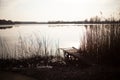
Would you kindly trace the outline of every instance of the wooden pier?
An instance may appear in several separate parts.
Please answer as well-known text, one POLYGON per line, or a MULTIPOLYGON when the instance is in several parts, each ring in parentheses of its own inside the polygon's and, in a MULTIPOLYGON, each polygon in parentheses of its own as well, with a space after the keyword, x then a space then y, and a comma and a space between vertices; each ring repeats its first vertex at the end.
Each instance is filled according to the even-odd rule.
POLYGON ((72 48, 61 48, 59 49, 63 50, 64 54, 64 57, 67 64, 92 64, 90 60, 91 59, 89 59, 86 57, 82 55, 82 51, 80 51, 74 47, 70 47, 72 48))

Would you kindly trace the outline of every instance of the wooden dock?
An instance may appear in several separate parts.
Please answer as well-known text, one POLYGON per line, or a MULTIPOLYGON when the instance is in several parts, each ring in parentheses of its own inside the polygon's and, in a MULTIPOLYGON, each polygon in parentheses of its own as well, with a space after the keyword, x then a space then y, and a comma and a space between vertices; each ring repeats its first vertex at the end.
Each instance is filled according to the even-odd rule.
POLYGON ((62 51, 63 49, 65 61, 68 63, 77 64, 75 63, 79 64, 81 63, 88 64, 92 64, 90 60, 91 59, 89 59, 86 57, 82 55, 81 56, 82 51, 80 51, 74 47, 70 47, 72 48, 60 48, 62 51))
POLYGON ((70 47, 72 48, 61 48, 59 49, 63 50, 65 59, 71 59, 69 60, 73 59, 71 60, 78 59, 80 58, 80 53, 77 51, 79 50, 74 47, 70 47))

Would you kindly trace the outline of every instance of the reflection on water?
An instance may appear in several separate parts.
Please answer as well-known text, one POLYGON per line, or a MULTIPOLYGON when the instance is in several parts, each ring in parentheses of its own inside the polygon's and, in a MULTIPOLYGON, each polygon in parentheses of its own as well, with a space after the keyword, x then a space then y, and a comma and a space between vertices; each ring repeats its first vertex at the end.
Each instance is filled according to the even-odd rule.
POLYGON ((0 29, 8 29, 14 27, 11 25, 0 25, 0 29))
MULTIPOLYGON (((50 25, 43 24, 39 25, 26 24, 24 25, 14 25, 14 27, 8 30, 9 29, 3 30, 5 31, 1 30, 0 31, 0 37, 6 41, 7 42, 7 46, 9 46, 12 54, 14 50, 16 47, 16 45, 20 47, 21 41, 23 42, 21 43, 25 43, 23 44, 28 46, 26 47, 33 47, 31 48, 32 52, 37 52, 33 50, 41 46, 38 45, 38 41, 40 44, 40 41, 45 45, 50 48, 56 49, 57 48, 65 48, 75 46, 73 47, 79 48, 80 46, 81 40, 84 36, 85 32, 86 31, 84 26, 74 25, 58 25, 60 26, 50 25), (46 44, 45 42, 46 40, 46 44)), ((19 50, 18 52, 20 52, 19 50)))
POLYGON ((13 40, 14 41, 16 42, 19 36, 26 38, 31 38, 32 36, 34 41, 34 37, 37 36, 39 38, 47 38, 47 40, 49 40, 51 44, 55 44, 59 42, 59 46, 62 47, 69 47, 74 46, 78 48, 79 48, 80 39, 84 36, 85 31, 85 27, 83 26, 79 26, 75 25, 77 26, 73 25, 75 26, 71 25, 72 26, 68 25, 70 26, 66 25, 58 25, 61 26, 65 26, 63 27, 48 27, 53 25, 16 25, 20 27, 15 27, 9 30, 1 31, 0 32, 1 36, 7 39, 8 42, 9 40, 10 44, 13 40))
POLYGON ((24 54, 24 57, 29 55, 37 54, 41 53, 46 54, 49 50, 53 55, 53 53, 55 54, 57 53, 53 51, 57 48, 64 48, 73 47, 80 48, 89 52, 89 50, 93 50, 95 53, 99 50, 102 50, 98 47, 102 46, 106 46, 109 47, 114 44, 111 43, 114 41, 116 41, 116 36, 119 40, 120 38, 120 37, 118 37, 120 33, 120 26, 118 25, 112 25, 114 26, 108 25, 72 25, 68 24, 62 25, 49 24, 51 25, 43 24, 38 25, 36 24, 28 24, 22 25, 22 24, 20 25, 14 25, 14 27, 10 29, 2 30, 0 30, 0 46, 1 44, 0 51, 0 56, 3 56, 3 52, 5 56, 5 54, 8 54, 13 57, 14 56, 23 56, 24 54), (3 47, 3 40, 6 44, 3 47), (3 50, 7 48, 9 50, 3 50), (9 52, 4 52, 7 51, 9 52), (8 47, 9 45, 9 49, 8 47), (17 49, 18 48, 20 49, 17 49))

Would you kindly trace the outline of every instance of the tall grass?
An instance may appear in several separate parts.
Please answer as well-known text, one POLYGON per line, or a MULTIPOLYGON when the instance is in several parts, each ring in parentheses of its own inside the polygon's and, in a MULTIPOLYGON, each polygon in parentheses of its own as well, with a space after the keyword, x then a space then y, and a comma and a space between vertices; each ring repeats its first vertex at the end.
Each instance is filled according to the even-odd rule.
POLYGON ((8 48, 8 44, 6 40, 1 37, 0 38, 0 58, 2 59, 6 59, 12 56, 13 55, 8 55, 11 54, 12 50, 11 50, 9 46, 8 48))
POLYGON ((92 58, 97 64, 119 64, 120 60, 120 24, 113 24, 115 25, 109 24, 105 24, 103 25, 94 25, 86 26, 86 38, 85 36, 83 40, 83 44, 81 48, 81 49, 83 53, 82 55, 88 57, 88 56, 92 58))
POLYGON ((33 36, 25 38, 27 37, 25 37, 19 36, 18 40, 18 44, 17 42, 13 49, 8 45, 7 41, 5 41, 1 36, 0 39, 0 52, 1 50, 0 55, 0 67, 8 67, 10 64, 12 67, 14 66, 21 67, 19 66, 26 67, 36 67, 42 65, 54 65, 55 61, 56 62, 62 61, 63 58, 60 55, 59 48, 58 50, 59 46, 58 44, 57 46, 57 43, 55 48, 53 48, 49 46, 50 44, 48 39, 46 38, 39 38, 38 34, 33 36))

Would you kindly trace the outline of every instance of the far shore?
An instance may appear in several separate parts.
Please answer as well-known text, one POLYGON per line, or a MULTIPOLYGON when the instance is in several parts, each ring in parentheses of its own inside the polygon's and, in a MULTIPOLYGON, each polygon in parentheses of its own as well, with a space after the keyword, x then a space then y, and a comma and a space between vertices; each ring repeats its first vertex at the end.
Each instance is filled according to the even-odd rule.
POLYGON ((12 20, 9 24, 6 20, 5 22, 0 22, 0 25, 8 25, 21 24, 120 24, 120 21, 56 21, 42 22, 31 22, 27 21, 23 22, 24 21, 18 21, 12 22, 12 20))

